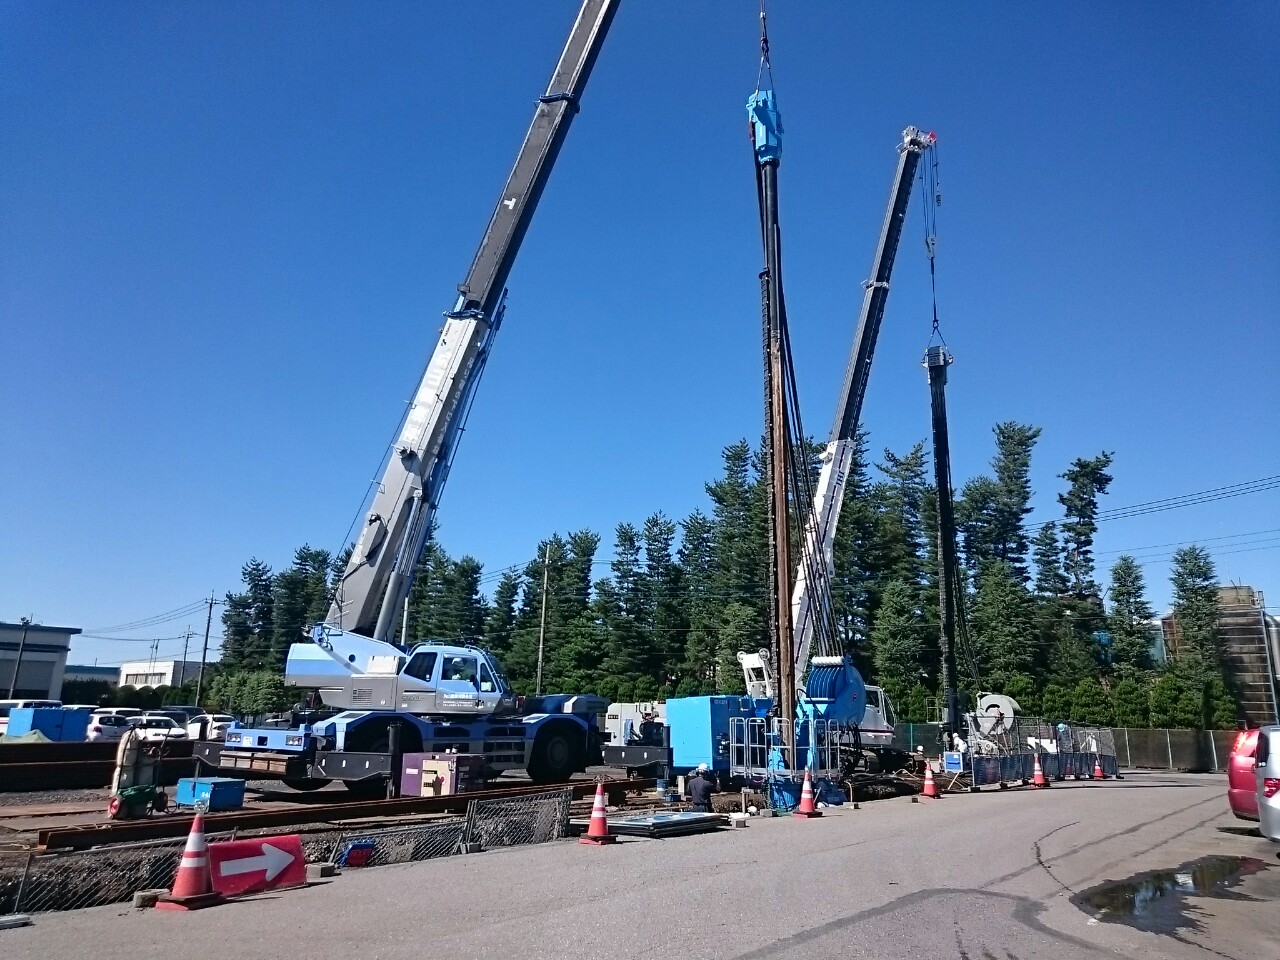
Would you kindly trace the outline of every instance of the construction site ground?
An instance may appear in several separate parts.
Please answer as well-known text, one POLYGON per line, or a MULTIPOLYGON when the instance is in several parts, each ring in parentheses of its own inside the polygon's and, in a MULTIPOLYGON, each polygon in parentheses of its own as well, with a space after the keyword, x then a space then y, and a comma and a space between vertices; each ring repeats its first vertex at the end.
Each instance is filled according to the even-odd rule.
POLYGON ((1101 957, 1280 957, 1280 927, 1275 922, 1280 886, 1278 850, 1229 814, 1223 776, 1136 773, 1119 782, 1068 781, 1047 790, 989 791, 915 803, 903 798, 829 811, 821 820, 753 819, 747 828, 668 840, 627 840, 599 849, 565 841, 367 870, 349 870, 332 881, 185 915, 120 906, 36 916, 34 926, 0 931, 0 953, 8 960, 34 960, 77 955, 91 942, 94 960, 169 960, 177 943, 212 944, 242 960, 305 956, 318 960, 408 960, 422 956, 554 958, 817 958, 1058 960, 1101 957), (1209 855, 1250 858, 1251 872, 1223 898, 1191 898, 1158 933, 1137 929, 1075 903, 1080 894, 1103 883, 1176 867, 1209 855))

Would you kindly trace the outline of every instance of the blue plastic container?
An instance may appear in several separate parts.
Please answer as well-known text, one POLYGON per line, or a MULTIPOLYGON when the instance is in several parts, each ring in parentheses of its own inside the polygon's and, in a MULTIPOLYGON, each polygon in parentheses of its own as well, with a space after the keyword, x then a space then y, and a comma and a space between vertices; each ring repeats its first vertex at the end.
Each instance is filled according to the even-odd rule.
POLYGON ((235 778, 203 777, 201 778, 183 778, 178 780, 175 801, 180 806, 194 806, 198 803, 206 803, 208 811, 223 811, 242 809, 244 803, 245 781, 235 778))

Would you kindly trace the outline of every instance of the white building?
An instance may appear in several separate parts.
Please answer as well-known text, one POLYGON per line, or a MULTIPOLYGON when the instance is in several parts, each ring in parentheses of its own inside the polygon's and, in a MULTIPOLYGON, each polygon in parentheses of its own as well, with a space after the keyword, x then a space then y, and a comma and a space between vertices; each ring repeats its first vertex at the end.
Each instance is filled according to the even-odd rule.
POLYGON ((123 663, 119 669, 119 686, 145 687, 172 686, 195 680, 201 667, 199 661, 169 660, 145 660, 123 663))
POLYGON ((71 637, 81 632, 81 628, 48 626, 41 624, 0 622, 0 698, 59 699, 69 650, 71 637))

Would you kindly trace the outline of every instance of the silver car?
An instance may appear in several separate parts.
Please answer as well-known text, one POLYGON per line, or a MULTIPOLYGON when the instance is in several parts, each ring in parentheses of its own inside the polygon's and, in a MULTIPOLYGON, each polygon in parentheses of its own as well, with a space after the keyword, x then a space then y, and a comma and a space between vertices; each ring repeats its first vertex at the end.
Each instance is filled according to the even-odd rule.
POLYGON ((1269 725, 1259 729, 1254 770, 1257 788, 1259 829, 1265 838, 1280 842, 1280 725, 1269 725))

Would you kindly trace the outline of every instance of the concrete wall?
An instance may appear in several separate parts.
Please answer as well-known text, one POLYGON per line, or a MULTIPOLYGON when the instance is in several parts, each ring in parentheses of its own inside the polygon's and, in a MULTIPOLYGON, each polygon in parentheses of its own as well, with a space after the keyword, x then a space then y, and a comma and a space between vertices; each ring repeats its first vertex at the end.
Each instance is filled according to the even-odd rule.
POLYGON ((41 624, 30 624, 26 629, 26 637, 23 643, 23 624, 0 622, 0 699, 7 698, 10 685, 14 683, 19 647, 22 647, 20 670, 16 678, 14 696, 59 700, 71 637, 80 632, 79 628, 46 626, 41 624))

